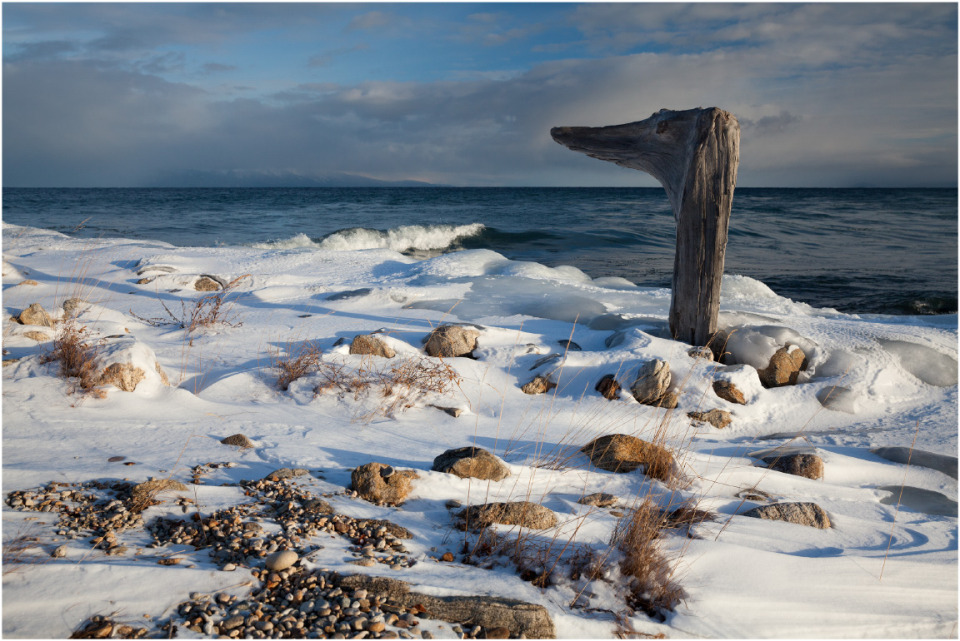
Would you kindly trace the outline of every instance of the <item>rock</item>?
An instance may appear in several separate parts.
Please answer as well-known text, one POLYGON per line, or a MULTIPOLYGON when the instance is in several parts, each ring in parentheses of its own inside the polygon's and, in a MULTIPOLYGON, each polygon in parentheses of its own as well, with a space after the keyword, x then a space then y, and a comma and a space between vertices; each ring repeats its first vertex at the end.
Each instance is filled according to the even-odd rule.
POLYGON ((65 300, 62 306, 64 311, 64 316, 67 318, 75 317, 87 307, 89 307, 89 303, 83 299, 74 297, 65 300))
POLYGON ((621 434, 615 434, 596 438, 581 449, 589 458, 592 464, 603 470, 620 473, 628 473, 643 467, 647 476, 665 481, 669 481, 678 475, 677 467, 671 452, 663 447, 632 436, 621 434))
POLYGON ((17 286, 38 286, 39 284, 38 282, 32 279, 26 279, 17 284, 19 285, 17 286))
POLYGON ((332 506, 325 500, 317 498, 311 498, 303 502, 302 505, 304 511, 309 513, 313 512, 320 513, 333 513, 334 511, 332 506))
POLYGON ((790 523, 825 529, 831 527, 830 519, 824 510, 817 504, 806 502, 798 502, 794 503, 778 503, 754 508, 743 513, 744 516, 763 519, 784 521, 790 523))
POLYGON ((458 357, 463 356, 472 357, 472 352, 477 346, 477 340, 480 334, 477 330, 458 325, 441 325, 433 330, 429 335, 424 347, 428 355, 436 357, 458 357))
POLYGON ((816 480, 822 478, 824 473, 824 465, 821 457, 815 454, 800 453, 796 454, 787 454, 780 456, 773 456, 762 459, 768 464, 768 468, 777 471, 816 480))
POLYGON ((595 386, 595 390, 601 394, 605 398, 609 400, 619 399, 621 387, 613 374, 607 374, 602 377, 595 386))
POLYGON ((638 402, 649 405, 659 405, 661 401, 668 391, 672 379, 669 364, 659 359, 646 362, 639 368, 636 379, 631 386, 631 393, 638 402))
POLYGON ((349 354, 364 355, 372 355, 387 358, 394 358, 396 353, 393 349, 376 336, 370 335, 358 335, 354 337, 349 349, 349 354))
POLYGON ((126 392, 133 392, 141 381, 145 378, 146 374, 143 369, 135 366, 131 363, 113 363, 106 367, 101 373, 96 384, 100 385, 111 384, 126 392))
POLYGON ((28 308, 21 311, 17 319, 20 324, 27 325, 33 325, 49 327, 53 327, 53 322, 50 316, 39 303, 33 303, 28 308))
POLYGON ((447 450, 435 458, 431 470, 457 475, 461 478, 473 478, 484 480, 500 481, 510 475, 510 471, 500 459, 484 449, 470 446, 461 448, 447 450))
POLYGON ((582 351, 582 348, 576 343, 567 339, 563 339, 558 341, 559 345, 569 351, 582 351))
POLYGON ((530 529, 544 529, 554 527, 558 524, 558 519, 552 511, 541 505, 527 501, 491 503, 467 507, 457 515, 463 527, 475 530, 486 528, 494 524, 516 525, 530 529))
POLYGON ((532 395, 544 394, 550 390, 556 388, 557 386, 554 382, 550 380, 549 376, 537 375, 534 379, 522 386, 521 389, 525 394, 532 395))
POLYGON ((391 467, 376 462, 372 462, 356 468, 351 473, 351 486, 363 499, 376 503, 400 504, 404 501, 412 488, 411 481, 420 477, 413 471, 397 471, 384 477, 382 473, 391 467))
POLYGON ((267 570, 278 572, 286 569, 292 566, 299 560, 299 556, 295 551, 289 550, 282 550, 273 553, 267 556, 264 563, 267 570))
POLYGON ((139 484, 133 487, 131 491, 131 496, 132 502, 135 506, 144 508, 149 506, 153 499, 159 494, 166 491, 186 491, 188 488, 181 482, 171 479, 153 479, 139 484))
POLYGON ((578 503, 591 506, 602 507, 610 507, 614 505, 618 502, 618 498, 614 495, 605 493, 595 493, 583 497, 577 501, 578 503))
POLYGON ((709 423, 716 428, 721 429, 727 427, 732 421, 732 414, 728 411, 718 409, 714 409, 706 412, 689 412, 687 416, 696 421, 709 423))
POLYGON ((201 275, 194 283, 193 287, 197 291, 219 291, 225 287, 226 283, 222 278, 210 275, 201 275))
POLYGON ((281 468, 272 472, 265 477, 264 480, 271 481, 276 481, 293 478, 309 474, 309 470, 302 468, 281 468))
POLYGON ((437 409, 455 418, 459 418, 464 413, 464 409, 460 407, 451 407, 435 405, 430 405, 430 407, 437 409))
POLYGON ((412 592, 408 583, 389 578, 360 575, 343 577, 341 587, 354 589, 363 588, 403 607, 410 608, 418 604, 434 618, 463 625, 478 626, 487 629, 506 628, 513 637, 523 637, 532 639, 555 638, 556 632, 547 610, 543 606, 510 599, 486 596, 464 597, 453 596, 443 597, 412 592))
POLYGON ((889 446, 871 449, 870 452, 880 457, 893 462, 930 468, 941 472, 955 479, 958 477, 958 457, 941 454, 900 446, 889 446))
POLYGON ((31 330, 25 331, 22 335, 27 338, 29 338, 37 342, 44 342, 48 341, 52 339, 51 335, 45 332, 36 330, 31 330))
POLYGON ((242 433, 237 433, 224 438, 220 442, 223 444, 231 446, 236 446, 242 448, 253 448, 254 446, 252 441, 242 433))
POLYGON ((51 556, 55 558, 61 558, 66 557, 67 553, 67 545, 61 545, 52 550, 51 556))
POLYGON ((800 371, 807 367, 807 357, 799 347, 788 345, 778 349, 771 358, 767 367, 758 371, 761 384, 766 388, 770 388, 788 385, 795 385, 800 371))
POLYGON ((695 347, 687 352, 690 357, 699 360, 703 360, 711 362, 715 361, 715 356, 712 350, 708 347, 704 346, 695 347))
POLYGON ((673 409, 678 406, 679 398, 677 393, 669 389, 661 398, 657 406, 667 409, 673 409))
POLYGON ((746 401, 742 392, 738 389, 734 383, 724 380, 718 380, 713 382, 713 390, 718 397, 729 402, 737 404, 746 405, 746 401))

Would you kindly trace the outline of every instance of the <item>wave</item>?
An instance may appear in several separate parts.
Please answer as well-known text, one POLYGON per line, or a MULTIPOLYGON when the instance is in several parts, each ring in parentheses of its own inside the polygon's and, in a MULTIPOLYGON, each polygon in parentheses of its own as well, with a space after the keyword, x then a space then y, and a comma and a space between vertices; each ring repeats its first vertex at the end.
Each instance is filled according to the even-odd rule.
POLYGON ((444 250, 457 246, 462 239, 481 234, 486 227, 478 223, 463 225, 410 225, 393 228, 384 231, 367 228, 353 228, 341 230, 328 235, 321 240, 318 245, 321 249, 336 250, 355 250, 385 248, 403 253, 444 250))

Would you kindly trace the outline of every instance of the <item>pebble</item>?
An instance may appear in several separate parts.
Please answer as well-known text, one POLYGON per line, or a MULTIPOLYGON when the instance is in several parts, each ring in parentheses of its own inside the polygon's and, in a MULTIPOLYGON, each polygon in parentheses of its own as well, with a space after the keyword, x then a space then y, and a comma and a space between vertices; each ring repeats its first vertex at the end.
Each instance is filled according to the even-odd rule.
POLYGON ((294 565, 299 559, 297 553, 291 550, 282 550, 269 555, 265 561, 265 566, 268 570, 279 571, 284 570, 294 565))
POLYGON ((51 556, 55 558, 64 558, 67 554, 67 545, 61 545, 52 550, 51 556))

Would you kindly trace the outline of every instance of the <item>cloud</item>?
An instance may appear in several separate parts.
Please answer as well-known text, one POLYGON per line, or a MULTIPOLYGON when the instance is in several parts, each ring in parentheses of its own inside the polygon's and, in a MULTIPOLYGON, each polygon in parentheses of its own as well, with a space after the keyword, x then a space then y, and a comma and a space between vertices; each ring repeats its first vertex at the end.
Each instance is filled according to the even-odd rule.
POLYGON ((224 73, 237 70, 238 66, 228 64, 216 63, 210 62, 212 63, 206 63, 201 66, 201 72, 205 74, 211 74, 224 73))
POLYGON ((343 47, 326 51, 311 57, 308 62, 308 66, 313 67, 325 67, 329 65, 335 60, 351 53, 369 50, 369 44, 361 43, 356 45, 347 47, 343 47))

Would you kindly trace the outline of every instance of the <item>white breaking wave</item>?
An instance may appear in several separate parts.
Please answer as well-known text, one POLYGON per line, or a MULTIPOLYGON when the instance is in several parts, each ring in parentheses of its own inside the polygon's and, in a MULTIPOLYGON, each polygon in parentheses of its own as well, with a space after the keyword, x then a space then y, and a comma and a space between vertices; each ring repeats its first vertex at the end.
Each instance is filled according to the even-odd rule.
POLYGON ((439 250, 450 246, 461 239, 479 234, 485 229, 484 225, 477 223, 463 225, 433 225, 429 226, 417 225, 402 226, 383 231, 365 228, 355 228, 338 231, 323 239, 319 244, 319 248, 331 250, 355 250, 385 248, 400 252, 423 250, 439 250))

